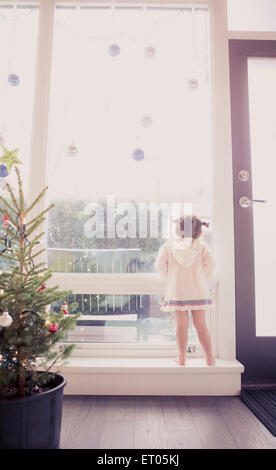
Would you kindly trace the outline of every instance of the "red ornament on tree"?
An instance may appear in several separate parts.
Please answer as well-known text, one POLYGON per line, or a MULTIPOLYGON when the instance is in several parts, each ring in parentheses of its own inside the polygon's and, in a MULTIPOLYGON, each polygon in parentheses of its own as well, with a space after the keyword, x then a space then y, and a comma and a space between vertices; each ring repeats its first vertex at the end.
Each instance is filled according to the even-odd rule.
POLYGON ((39 287, 38 291, 41 291, 46 289, 47 287, 44 283, 43 285, 39 287))
POLYGON ((49 331, 52 333, 56 332, 59 328, 60 327, 56 324, 51 324, 50 328, 49 326, 49 331))
POLYGON ((67 315, 68 313, 68 306, 66 302, 63 302, 61 311, 65 314, 67 315))
POLYGON ((5 226, 8 226, 9 224, 8 217, 7 216, 3 216, 3 222, 5 226))

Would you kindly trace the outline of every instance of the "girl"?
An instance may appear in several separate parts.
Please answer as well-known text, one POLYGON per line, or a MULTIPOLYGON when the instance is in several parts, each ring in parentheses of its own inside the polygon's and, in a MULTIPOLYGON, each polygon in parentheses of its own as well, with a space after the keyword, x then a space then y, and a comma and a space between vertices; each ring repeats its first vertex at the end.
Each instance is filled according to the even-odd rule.
POLYGON ((160 248, 155 264, 155 266, 160 275, 166 280, 164 300, 164 304, 161 308, 162 311, 169 312, 175 312, 176 324, 176 339, 178 354, 175 360, 179 365, 185 365, 188 336, 189 317, 188 310, 192 312, 193 323, 197 332, 199 340, 205 353, 207 365, 214 365, 215 361, 212 354, 211 339, 205 321, 205 310, 212 307, 212 301, 208 284, 208 277, 214 272, 214 259, 206 245, 198 241, 202 233, 202 226, 208 227, 209 224, 200 220, 195 216, 191 217, 189 216, 174 220, 176 224, 176 233, 177 237, 164 243, 160 248), (190 237, 186 236, 188 227, 190 230, 190 237))

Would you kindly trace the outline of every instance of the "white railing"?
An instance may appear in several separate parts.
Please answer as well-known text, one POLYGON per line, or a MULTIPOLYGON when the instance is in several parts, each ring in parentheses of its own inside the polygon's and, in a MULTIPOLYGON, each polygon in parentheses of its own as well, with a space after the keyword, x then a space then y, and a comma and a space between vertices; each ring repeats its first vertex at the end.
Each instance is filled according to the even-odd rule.
POLYGON ((139 248, 91 249, 59 248, 47 248, 47 260, 48 266, 56 272, 71 273, 134 273, 145 272, 153 269, 153 257, 151 254, 152 262, 146 260, 146 254, 139 248))

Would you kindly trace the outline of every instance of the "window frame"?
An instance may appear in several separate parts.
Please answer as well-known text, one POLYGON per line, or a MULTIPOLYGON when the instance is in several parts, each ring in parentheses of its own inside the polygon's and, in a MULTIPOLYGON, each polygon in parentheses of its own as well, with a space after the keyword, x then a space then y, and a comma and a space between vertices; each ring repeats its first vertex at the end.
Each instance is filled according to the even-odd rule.
MULTIPOLYGON (((166 4, 171 6, 204 5, 210 7, 211 35, 211 56, 213 128, 214 170, 215 175, 214 186, 214 206, 213 211, 214 219, 214 250, 215 256, 218 261, 217 298, 216 314, 214 315, 216 327, 212 327, 212 337, 215 333, 216 355, 222 358, 235 359, 235 296, 234 273, 234 235, 233 210, 231 135, 230 102, 227 18, 227 5, 226 0, 203 0, 193 1, 181 0, 177 2, 152 0, 151 5, 166 4)), ((27 4, 39 4, 39 14, 37 56, 34 101, 29 180, 28 200, 33 200, 46 184, 48 133, 51 73, 51 62, 53 41, 55 10, 57 4, 72 4, 76 7, 76 1, 68 0, 38 0, 27 4)), ((127 274, 128 281, 120 274, 105 275, 105 284, 116 291, 107 293, 123 293, 131 285, 135 291, 130 293, 141 293, 144 289, 151 293, 160 293, 160 280, 158 274, 151 274, 148 278, 143 274, 143 279, 135 274, 127 274)), ((74 283, 70 287, 76 294, 76 285, 80 284, 89 294, 98 282, 93 278, 94 285, 91 281, 91 274, 87 280, 80 274, 75 273, 74 283)), ((54 273, 52 278, 53 284, 58 283, 62 289, 67 288, 72 280, 66 273, 54 273)), ((137 344, 130 347, 136 349, 138 353, 146 348, 149 352, 154 346, 146 344, 137 344)), ((101 0, 85 0, 84 4, 96 4, 115 3, 101 0)), ((112 354, 112 346, 104 344, 98 349, 107 350, 112 354)), ((90 345, 82 343, 80 349, 94 350, 90 345)), ((37 211, 43 210, 43 200, 37 205, 37 211)), ((132 2, 120 1, 115 4, 130 4, 132 2)), ((14 3, 7 0, 0 0, 4 4, 14 3)), ((134 4, 144 4, 144 1, 135 1, 134 4)), ((17 4, 25 4, 24 0, 18 0, 17 4)), ((46 237, 42 243, 46 249, 46 237)), ((101 290, 105 289, 101 278, 101 290)), ((112 343, 115 350, 120 347, 112 343)), ((120 350, 126 349, 124 343, 120 350)), ((160 345, 156 345, 156 350, 160 349, 160 345)))

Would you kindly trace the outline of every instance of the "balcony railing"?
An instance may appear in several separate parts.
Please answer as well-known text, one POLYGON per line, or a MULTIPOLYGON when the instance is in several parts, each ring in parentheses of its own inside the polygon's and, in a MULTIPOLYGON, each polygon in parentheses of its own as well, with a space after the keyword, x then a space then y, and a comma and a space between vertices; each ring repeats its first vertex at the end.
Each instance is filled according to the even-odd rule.
POLYGON ((48 265, 54 272, 75 273, 129 273, 154 272, 153 264, 157 253, 147 253, 138 248, 93 249, 58 248, 47 248, 47 259, 48 265))

